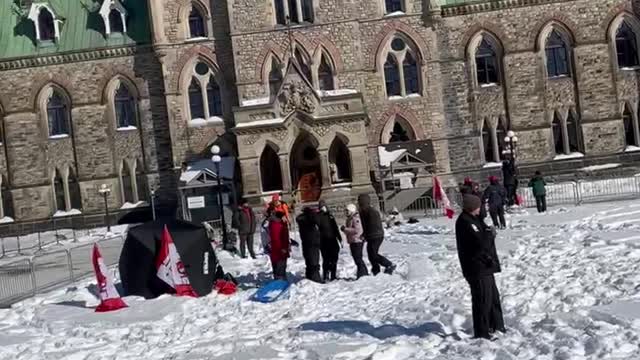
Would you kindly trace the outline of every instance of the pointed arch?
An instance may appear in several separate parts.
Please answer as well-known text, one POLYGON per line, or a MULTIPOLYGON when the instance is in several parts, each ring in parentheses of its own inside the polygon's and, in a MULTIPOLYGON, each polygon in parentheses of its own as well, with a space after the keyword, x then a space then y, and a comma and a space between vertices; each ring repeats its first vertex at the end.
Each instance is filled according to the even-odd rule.
POLYGON ((387 97, 396 96, 407 96, 421 93, 421 85, 422 81, 420 67, 421 61, 421 54, 416 44, 404 33, 398 32, 389 37, 381 55, 385 57, 379 59, 381 72, 383 73, 384 77, 386 93, 387 97))
POLYGON ((428 47, 426 42, 422 36, 415 29, 403 22, 398 20, 390 20, 376 36, 376 40, 371 43, 370 53, 375 55, 375 57, 370 57, 369 66, 371 70, 380 71, 385 61, 387 50, 393 38, 400 37, 411 46, 415 53, 416 60, 420 65, 429 59, 428 47))
POLYGON ((282 171, 279 157, 277 147, 268 141, 264 147, 260 156, 260 172, 262 192, 280 191, 283 190, 282 171))
POLYGON ((481 134, 481 140, 483 152, 484 160, 485 163, 498 162, 500 161, 499 149, 498 147, 496 133, 496 127, 490 122, 488 118, 484 118, 482 123, 481 134))
POLYGON ((71 99, 67 91, 58 85, 53 83, 49 83, 43 87, 38 96, 37 106, 40 110, 48 138, 53 138, 70 136, 72 131, 71 122, 71 107, 72 109, 71 99))
POLYGON ((125 31, 125 27, 122 14, 118 9, 114 8, 109 12, 108 20, 109 18, 110 32, 108 33, 124 33, 125 31))
POLYGON ((227 103, 225 103, 226 95, 224 79, 217 66, 206 57, 200 56, 196 56, 190 61, 186 63, 181 75, 181 89, 186 89, 186 96, 183 96, 185 107, 185 117, 192 124, 199 126, 204 119, 206 124, 209 120, 218 121, 222 118, 226 110, 227 103))
POLYGON ((387 144, 397 142, 404 142, 413 141, 417 140, 416 131, 412 124, 403 116, 397 113, 393 118, 389 119, 385 125, 382 131, 381 138, 381 144, 387 144))
POLYGON ((640 48, 640 22, 634 15, 624 11, 617 15, 612 21, 609 26, 609 41, 612 46, 617 67, 621 69, 630 68, 635 68, 640 66, 638 51, 640 48))
POLYGON ((351 154, 347 145, 348 143, 348 138, 342 135, 337 133, 329 148, 328 158, 330 170, 330 177, 333 184, 351 182, 352 180, 352 171, 351 154))
POLYGON ((319 90, 335 90, 335 83, 334 79, 335 73, 335 67, 332 60, 327 51, 320 51, 320 56, 317 69, 318 86, 319 90))
POLYGON ((264 62, 262 71, 263 73, 262 78, 267 80, 265 85, 269 89, 269 93, 270 97, 275 97, 280 88, 281 87, 284 75, 283 74, 283 66, 281 61, 279 57, 274 53, 270 52, 264 62))
POLYGON ((504 48, 502 43, 497 36, 487 30, 483 29, 472 36, 467 44, 466 57, 473 75, 473 82, 475 86, 483 86, 500 84, 503 76, 502 65, 502 61, 504 54, 504 48))
POLYGON ((293 53, 296 61, 302 73, 310 83, 313 83, 312 77, 311 64, 311 58, 304 48, 298 43, 294 44, 294 49, 293 53))
POLYGON ((56 37, 56 33, 55 18, 52 12, 47 6, 41 6, 37 17, 38 27, 39 41, 53 41, 56 37))
POLYGON ((571 76, 571 72, 573 67, 573 49, 575 42, 574 34, 562 23, 552 20, 543 27, 538 35, 536 46, 544 60, 544 66, 547 77, 551 78, 565 76, 571 76))

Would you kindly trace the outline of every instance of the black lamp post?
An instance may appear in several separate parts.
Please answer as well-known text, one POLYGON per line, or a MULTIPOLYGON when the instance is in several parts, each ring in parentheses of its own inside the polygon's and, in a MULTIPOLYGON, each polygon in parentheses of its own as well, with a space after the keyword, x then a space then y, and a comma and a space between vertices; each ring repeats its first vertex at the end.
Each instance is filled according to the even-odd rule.
POLYGON ((107 230, 109 232, 111 231, 110 222, 109 210, 108 205, 108 197, 111 191, 111 189, 106 184, 102 184, 99 189, 98 192, 103 196, 104 200, 105 211, 107 230))
POLYGON ((155 202, 155 195, 156 189, 153 187, 151 187, 150 192, 151 198, 152 216, 153 221, 157 220, 156 219, 155 202))
POLYGON ((220 173, 220 166, 221 160, 220 151, 220 147, 214 144, 211 148, 211 152, 213 155, 211 159, 215 165, 216 169, 218 196, 219 212, 221 216, 221 220, 223 243, 223 249, 230 250, 228 247, 228 240, 224 210, 223 200, 222 195, 222 177, 220 173))

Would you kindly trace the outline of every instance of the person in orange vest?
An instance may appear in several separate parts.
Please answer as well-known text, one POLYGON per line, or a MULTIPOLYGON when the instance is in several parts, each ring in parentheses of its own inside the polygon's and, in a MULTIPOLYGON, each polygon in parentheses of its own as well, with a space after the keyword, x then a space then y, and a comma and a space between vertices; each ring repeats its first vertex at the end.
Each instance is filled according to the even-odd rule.
POLYGON ((279 194, 275 194, 272 196, 272 200, 269 206, 272 209, 273 213, 280 212, 284 214, 283 220, 289 225, 291 224, 291 221, 289 213, 289 208, 287 204, 285 202, 281 201, 280 196, 279 194))

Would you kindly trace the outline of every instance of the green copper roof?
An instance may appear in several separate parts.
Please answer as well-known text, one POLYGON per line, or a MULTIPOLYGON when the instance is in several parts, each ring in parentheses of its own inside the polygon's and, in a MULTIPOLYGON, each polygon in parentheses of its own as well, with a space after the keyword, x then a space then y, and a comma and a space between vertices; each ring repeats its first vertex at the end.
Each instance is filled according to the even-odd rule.
POLYGON ((150 28, 148 18, 147 1, 139 0, 127 0, 122 2, 127 11, 127 33, 123 35, 116 35, 105 37, 103 20, 98 11, 103 0, 49 0, 41 1, 49 4, 59 18, 64 19, 60 26, 60 39, 54 43, 38 46, 36 42, 35 27, 32 21, 27 18, 29 9, 20 8, 18 0, 0 0, 0 55, 0 59, 17 58, 76 51, 110 47, 117 47, 135 44, 145 44, 150 42, 150 28))

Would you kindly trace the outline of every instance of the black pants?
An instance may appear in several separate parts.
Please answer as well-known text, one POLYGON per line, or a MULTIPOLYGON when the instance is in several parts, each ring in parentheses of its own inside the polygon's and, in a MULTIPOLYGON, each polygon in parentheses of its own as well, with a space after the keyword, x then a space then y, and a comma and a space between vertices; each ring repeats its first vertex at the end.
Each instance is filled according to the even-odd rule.
POLYGON ((517 188, 515 184, 508 184, 510 185, 505 185, 505 187, 507 194, 507 201, 509 206, 511 206, 515 205, 517 192, 517 188))
POLYGON ((505 329, 499 293, 495 283, 494 275, 478 276, 466 279, 470 287, 472 299, 473 325, 475 337, 489 338, 489 334, 498 331, 504 332, 505 329))
POLYGON ((546 201, 546 195, 541 195, 535 197, 537 209, 539 213, 546 212, 547 208, 546 201))
POLYGON ((505 212, 504 207, 501 207, 497 208, 491 208, 490 211, 490 216, 491 216, 494 227, 499 228, 506 228, 505 212))
POLYGON ((316 245, 310 244, 306 242, 302 242, 302 246, 303 256, 304 257, 306 270, 305 271, 305 277, 310 280, 316 282, 322 282, 322 279, 320 275, 320 267, 319 263, 320 259, 320 247, 316 245))
POLYGON ((379 250, 385 237, 376 237, 374 238, 367 239, 367 247, 368 257, 371 264, 372 270, 373 275, 377 275, 380 271, 382 266, 388 268, 392 266, 392 263, 388 259, 383 256, 379 254, 379 250))
POLYGON ((240 254, 242 258, 246 258, 246 249, 248 246, 249 253, 252 258, 253 258, 257 257, 255 255, 253 243, 253 239, 254 235, 252 234, 239 234, 240 244, 240 254))
POLYGON ((356 273, 357 278, 369 275, 368 270, 365 263, 363 259, 363 253, 364 243, 360 242, 358 243, 354 243, 350 244, 350 251, 357 268, 357 275, 356 273))
POLYGON ((321 250, 323 261, 322 267, 323 267, 324 280, 335 280, 337 276, 337 264, 339 256, 340 247, 336 239, 322 239, 322 246, 321 250))
POLYGON ((287 280, 286 272, 287 260, 285 259, 278 262, 272 264, 273 271, 273 275, 275 280, 287 280))

